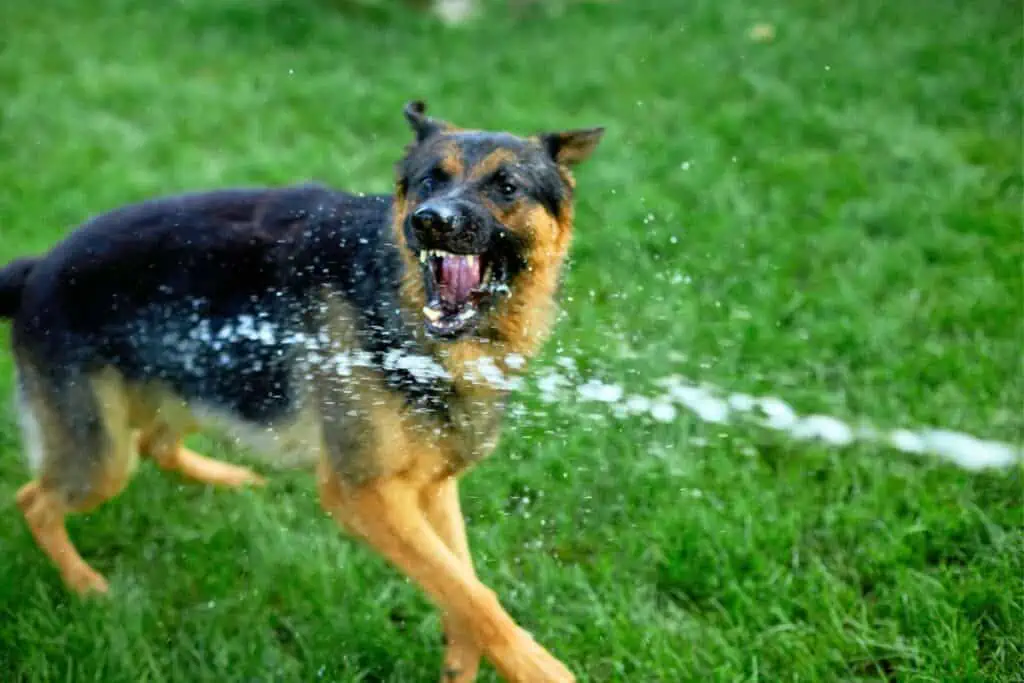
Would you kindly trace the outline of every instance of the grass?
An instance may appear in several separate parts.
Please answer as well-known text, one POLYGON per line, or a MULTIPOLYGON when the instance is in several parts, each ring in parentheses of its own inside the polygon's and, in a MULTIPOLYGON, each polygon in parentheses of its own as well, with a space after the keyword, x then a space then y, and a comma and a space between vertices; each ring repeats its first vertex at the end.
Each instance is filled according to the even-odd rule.
MULTIPOLYGON (((738 390, 780 394, 800 409, 893 426, 937 425, 1018 443, 1024 430, 1022 362, 1021 2, 841 2, 549 2, 518 15, 491 1, 483 21, 453 30, 384 0, 182 0, 172 3, 51 0, 0 7, 0 260, 45 249, 84 217, 121 203, 175 190, 308 179, 371 192, 390 187, 393 163, 409 136, 400 113, 405 100, 424 96, 435 112, 461 123, 522 131, 605 124, 610 133, 580 177, 578 229, 562 321, 541 365, 564 353, 586 370, 635 385, 673 371, 738 390), (747 31, 762 21, 776 26, 775 40, 757 43, 747 31)), ((752 427, 610 420, 523 393, 497 454, 466 479, 463 493, 480 572, 519 620, 587 681, 1019 681, 1024 670, 1022 468, 977 474, 872 446, 842 449, 790 443, 752 427)), ((118 500, 69 524, 81 552, 114 583, 113 600, 83 603, 67 597, 9 501, 26 476, 12 410, 0 409, 0 678, 13 681, 432 681, 439 659, 439 619, 415 589, 322 516, 307 473, 278 475, 266 490, 227 494, 181 483, 146 466, 118 500)), ((202 438, 196 445, 227 460, 245 458, 218 440, 202 438)), ((1 351, 0 392, 11 392, 11 360, 1 351)))

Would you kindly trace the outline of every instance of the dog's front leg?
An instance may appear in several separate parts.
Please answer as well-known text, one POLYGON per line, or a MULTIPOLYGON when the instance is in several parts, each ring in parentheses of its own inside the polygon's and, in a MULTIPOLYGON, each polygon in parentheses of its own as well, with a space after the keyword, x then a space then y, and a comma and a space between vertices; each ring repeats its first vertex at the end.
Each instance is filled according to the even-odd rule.
POLYGON ((319 471, 319 486, 322 505, 339 523, 362 539, 418 584, 444 612, 468 626, 485 655, 505 679, 514 683, 570 683, 576 681, 570 671, 522 630, 503 609, 494 593, 478 580, 470 568, 454 554, 437 533, 425 515, 417 487, 399 478, 383 478, 355 489, 347 488, 333 473, 328 465, 322 464, 319 471))
MULTIPOLYGON (((431 525, 448 547, 470 572, 474 572, 463 515, 461 511, 456 477, 448 477, 436 485, 430 486, 423 493, 422 506, 431 525)), ((470 626, 451 613, 444 613, 444 630, 446 642, 441 683, 469 683, 475 680, 479 667, 479 661, 482 653, 470 626)))

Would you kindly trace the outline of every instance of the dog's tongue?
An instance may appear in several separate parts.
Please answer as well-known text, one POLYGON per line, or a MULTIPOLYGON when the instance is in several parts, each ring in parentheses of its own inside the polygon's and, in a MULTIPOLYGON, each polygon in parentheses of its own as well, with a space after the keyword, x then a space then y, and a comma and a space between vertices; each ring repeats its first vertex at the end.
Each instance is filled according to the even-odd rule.
POLYGON ((470 292, 480 285, 480 258, 472 258, 462 255, 449 255, 442 258, 439 285, 441 298, 447 303, 457 305, 463 304, 468 300, 470 292))

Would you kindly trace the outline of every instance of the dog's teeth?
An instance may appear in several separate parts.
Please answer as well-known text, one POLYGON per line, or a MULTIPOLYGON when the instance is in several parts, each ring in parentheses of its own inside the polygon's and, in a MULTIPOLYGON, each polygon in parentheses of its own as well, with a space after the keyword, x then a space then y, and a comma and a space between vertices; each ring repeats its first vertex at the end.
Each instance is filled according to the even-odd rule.
POLYGON ((426 262, 428 258, 428 252, 424 250, 419 252, 419 259, 421 263, 426 263, 426 262))
POLYGON ((475 267, 476 265, 477 260, 477 256, 475 255, 467 255, 466 260, 469 266, 471 267, 475 267))
POLYGON ((467 320, 473 316, 476 312, 474 308, 470 307, 463 311, 458 315, 458 319, 461 321, 467 320))
POLYGON ((422 310, 424 314, 431 322, 435 322, 442 317, 442 313, 440 310, 432 308, 429 306, 425 306, 422 310))

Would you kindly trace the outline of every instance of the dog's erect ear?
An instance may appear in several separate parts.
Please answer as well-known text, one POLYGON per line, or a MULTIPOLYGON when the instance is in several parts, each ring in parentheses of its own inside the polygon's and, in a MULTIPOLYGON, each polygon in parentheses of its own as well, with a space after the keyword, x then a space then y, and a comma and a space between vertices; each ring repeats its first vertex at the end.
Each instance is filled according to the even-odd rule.
POLYGON ((426 103, 419 100, 408 102, 404 109, 404 114, 411 127, 415 133, 417 142, 421 142, 451 127, 448 123, 434 119, 426 115, 426 103))
POLYGON ((602 138, 605 129, 601 127, 594 128, 541 134, 539 137, 542 144, 554 161, 562 165, 573 166, 587 159, 593 152, 602 138))

